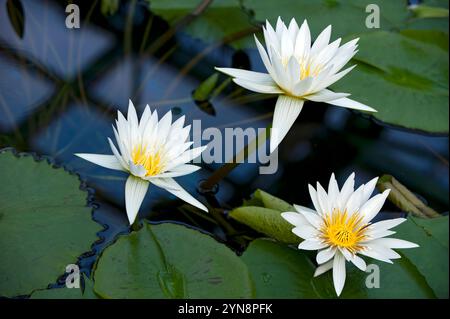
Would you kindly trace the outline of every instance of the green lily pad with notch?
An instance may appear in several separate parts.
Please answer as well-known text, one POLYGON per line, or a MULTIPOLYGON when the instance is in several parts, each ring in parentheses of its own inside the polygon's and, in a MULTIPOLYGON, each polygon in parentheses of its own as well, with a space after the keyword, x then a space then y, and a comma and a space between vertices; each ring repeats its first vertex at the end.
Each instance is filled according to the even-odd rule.
POLYGON ((106 298, 242 298, 249 298, 253 296, 253 290, 247 268, 237 255, 224 245, 219 243, 211 237, 200 232, 180 225, 166 223, 153 226, 144 221, 143 227, 138 231, 119 237, 115 243, 105 249, 95 267, 94 274, 95 283, 94 288, 97 295, 106 298))
POLYGON ((64 273, 66 266, 77 262, 77 257, 91 249, 91 245, 97 240, 97 232, 101 230, 101 226, 92 220, 92 208, 87 205, 88 192, 80 188, 80 181, 78 177, 61 168, 56 168, 45 160, 37 160, 32 156, 24 154, 15 155, 11 150, 1 150, 0 156, 0 296, 11 297, 21 295, 29 295, 35 290, 44 289, 64 273))
POLYGON ((422 40, 424 34, 410 30, 405 34, 380 31, 360 35, 359 50, 353 61, 358 65, 352 72, 336 83, 332 87, 335 91, 351 93, 351 98, 375 108, 378 112, 371 115, 382 122, 404 128, 433 133, 448 134, 449 125, 448 88, 449 73, 448 68, 448 51, 441 48, 444 43, 441 36, 438 44, 427 43, 422 40))

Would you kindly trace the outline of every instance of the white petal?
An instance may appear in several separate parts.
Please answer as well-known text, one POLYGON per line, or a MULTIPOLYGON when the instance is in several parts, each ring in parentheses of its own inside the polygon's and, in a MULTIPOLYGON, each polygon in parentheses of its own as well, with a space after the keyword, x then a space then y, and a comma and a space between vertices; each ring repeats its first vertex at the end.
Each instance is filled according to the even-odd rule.
POLYGON ((292 231, 293 233, 303 239, 308 239, 316 237, 318 234, 318 233, 317 229, 307 224, 303 224, 293 228, 292 231))
POLYGON ((367 223, 371 221, 378 213, 381 209, 388 195, 389 195, 390 189, 386 189, 382 194, 379 194, 373 197, 363 205, 360 209, 360 213, 363 218, 362 222, 367 223))
POLYGON ((300 243, 298 247, 299 249, 308 250, 318 250, 327 247, 327 244, 323 243, 323 242, 316 239, 306 239, 300 243))
POLYGON ((317 267, 314 274, 314 277, 316 277, 328 271, 333 268, 333 260, 330 260, 330 261, 317 267))
POLYGON ((331 25, 330 25, 324 29, 319 35, 316 40, 315 40, 311 49, 311 55, 315 55, 317 54, 326 47, 329 43, 331 35, 331 25))
POLYGON ((336 207, 337 207, 337 199, 339 195, 339 189, 334 173, 331 174, 333 175, 331 175, 328 187, 328 199, 331 205, 331 207, 332 209, 336 207))
POLYGON ((371 240, 375 239, 380 238, 386 237, 392 235, 396 233, 395 231, 385 230, 377 231, 373 231, 369 229, 365 232, 365 236, 366 236, 371 240))
POLYGON ((78 154, 73 154, 88 161, 100 166, 111 169, 116 170, 125 171, 124 167, 120 164, 119 160, 113 155, 92 154, 82 153, 76 153, 78 154))
POLYGON ((144 131, 144 130, 147 123, 151 116, 151 111, 149 105, 146 105, 146 106, 139 122, 139 130, 141 134, 142 136, 144 131))
POLYGON ((209 210, 200 202, 191 195, 179 185, 176 181, 171 178, 157 178, 149 180, 157 186, 165 189, 172 194, 186 202, 206 212, 209 210))
POLYGON ((202 147, 198 147, 190 149, 186 151, 175 159, 170 163, 166 165, 165 170, 170 170, 182 164, 184 164, 200 156, 203 151, 208 147, 206 146, 200 146, 202 147))
POLYGON ((345 284, 346 276, 345 258, 344 257, 341 252, 337 251, 334 258, 333 263, 333 281, 336 292, 339 297, 341 293, 345 284))
POLYGON ((255 35, 254 34, 255 41, 261 58, 269 74, 271 74, 273 73, 272 68, 272 66, 266 51, 255 35))
POLYGON ((125 198, 126 210, 128 218, 130 225, 134 222, 137 215, 140 207, 147 191, 148 190, 149 182, 137 177, 130 175, 126 181, 125 190, 125 198))
POLYGON ((393 248, 416 248, 420 246, 416 244, 408 241, 394 238, 380 238, 375 240, 371 242, 378 245, 382 245, 386 247, 393 248))
POLYGON ((294 45, 292 40, 289 34, 289 32, 284 32, 281 38, 281 56, 283 60, 287 60, 293 55, 294 49, 294 45))
POLYGON ((325 249, 320 251, 319 251, 316 257, 316 260, 318 264, 322 264, 329 261, 329 260, 333 258, 337 250, 336 247, 329 247, 325 249))
POLYGON ((311 36, 307 21, 308 20, 304 20, 297 35, 294 51, 297 58, 300 60, 306 59, 308 57, 311 45, 311 36))
POLYGON ((234 78, 233 81, 240 86, 247 89, 258 93, 271 94, 280 94, 284 92, 277 86, 275 82, 271 84, 263 84, 256 82, 234 78))
POLYGON ((269 84, 270 86, 274 82, 270 74, 250 71, 241 69, 231 68, 220 68, 216 67, 215 69, 232 77, 244 80, 258 83, 263 84, 269 84))
POLYGON ((319 204, 317 193, 313 186, 309 184, 308 185, 309 193, 314 206, 314 207, 319 214, 323 215, 322 209, 321 208, 319 204))
POLYGON ((381 231, 388 230, 399 225, 407 220, 408 219, 402 218, 394 218, 396 219, 392 219, 380 221, 372 224, 367 228, 370 230, 376 232, 381 231))
POLYGON ((318 181, 316 185, 316 186, 319 205, 321 208, 322 213, 323 215, 327 214, 332 213, 332 209, 331 204, 328 199, 328 196, 325 190, 318 181))
POLYGON ((129 169, 130 169, 131 174, 137 177, 144 178, 147 172, 147 171, 143 165, 137 164, 137 165, 130 161, 129 169))
POLYGON ((359 212, 362 203, 362 199, 363 195, 364 185, 362 185, 354 192, 352 193, 345 206, 349 216, 353 215, 355 213, 359 212))
POLYGON ((372 112, 377 112, 376 110, 368 106, 348 98, 342 98, 334 100, 324 102, 326 103, 342 107, 348 108, 365 111, 372 112))
POLYGON ((347 179, 342 188, 340 192, 340 194, 338 198, 338 203, 340 211, 344 211, 345 207, 346 204, 349 198, 354 191, 354 183, 355 173, 352 173, 347 179))
POLYGON ((365 272, 367 267, 366 263, 363 259, 356 255, 353 255, 351 259, 350 260, 356 267, 365 272))
POLYGON ((302 97, 307 94, 308 94, 313 84, 314 80, 314 78, 312 77, 308 77, 302 80, 301 80, 294 85, 292 89, 292 93, 293 95, 298 97, 302 97))
POLYGON ((190 164, 183 164, 178 166, 171 169, 170 171, 155 175, 152 177, 177 177, 187 175, 192 173, 202 168, 199 166, 194 165, 190 164))
POLYGON ((317 229, 318 229, 321 227, 322 223, 322 218, 315 212, 313 212, 302 210, 300 212, 307 220, 311 225, 317 229))
POLYGON ((125 162, 123 158, 119 152, 110 138, 108 138, 108 141, 110 145, 112 151, 114 155, 122 166, 125 171, 126 169, 127 171, 128 167, 125 162))
POLYGON ((271 154, 277 147, 284 138, 291 127, 299 115, 303 107, 304 102, 303 100, 283 95, 280 95, 277 100, 274 113, 270 141, 270 150, 271 154))
POLYGON ((294 207, 297 211, 297 212, 301 213, 303 211, 309 212, 315 214, 319 214, 316 211, 307 207, 295 204, 293 205, 294 207))
POLYGON ((303 215, 299 213, 295 212, 285 212, 281 213, 281 215, 286 221, 295 226, 300 226, 309 223, 303 215))
POLYGON ((363 195, 362 198, 362 202, 364 203, 368 201, 374 190, 378 180, 378 177, 376 177, 374 178, 364 185, 363 195))
POLYGON ((310 95, 304 96, 304 98, 315 102, 326 102, 338 99, 349 96, 351 94, 345 93, 338 93, 331 91, 327 89, 324 89, 320 91, 310 95))

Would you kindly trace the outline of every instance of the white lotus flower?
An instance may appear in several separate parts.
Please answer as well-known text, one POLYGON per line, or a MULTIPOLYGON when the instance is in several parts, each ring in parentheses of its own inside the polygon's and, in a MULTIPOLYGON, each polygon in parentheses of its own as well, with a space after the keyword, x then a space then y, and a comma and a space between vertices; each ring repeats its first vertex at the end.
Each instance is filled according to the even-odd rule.
POLYGON ((171 111, 167 112, 159 121, 157 111, 152 112, 147 104, 139 122, 133 102, 129 101, 127 120, 119 110, 116 122, 116 128, 112 126, 119 151, 109 137, 108 139, 113 155, 87 154, 74 154, 93 163, 107 168, 126 172, 130 174, 125 184, 125 194, 126 210, 130 224, 134 222, 150 183, 162 188, 183 200, 203 210, 208 211, 206 207, 183 189, 173 178, 189 174, 198 170, 200 167, 186 163, 199 156, 207 146, 191 148, 193 142, 188 141, 191 125, 184 127, 185 116, 180 117, 173 124, 171 111))
POLYGON ((273 152, 285 136, 299 115, 306 100, 317 102, 323 102, 343 107, 365 111, 376 112, 373 108, 347 98, 351 94, 345 93, 337 93, 327 89, 331 85, 351 71, 355 66, 340 71, 356 53, 358 38, 340 46, 340 38, 330 44, 331 25, 323 30, 311 46, 311 35, 306 19, 299 29, 296 20, 292 19, 288 28, 280 18, 278 18, 275 31, 268 21, 263 29, 267 52, 255 36, 256 44, 263 62, 269 74, 231 68, 215 68, 219 71, 233 77, 234 82, 247 89, 258 93, 279 94, 274 113, 270 146, 271 152, 273 152))
POLYGON ((361 185, 355 192, 354 188, 354 173, 351 173, 340 191, 333 173, 328 184, 328 193, 318 182, 316 190, 309 184, 309 191, 315 210, 300 206, 294 205, 297 212, 282 212, 282 217, 294 226, 292 232, 304 240, 299 244, 298 248, 306 250, 319 250, 316 260, 319 265, 315 272, 315 277, 333 268, 333 280, 335 289, 338 296, 340 295, 344 286, 346 277, 346 261, 351 262, 362 271, 366 271, 366 263, 359 255, 363 255, 389 263, 392 263, 391 259, 396 259, 402 257, 392 248, 413 248, 419 245, 403 240, 388 237, 396 232, 389 230, 407 220, 403 218, 390 219, 374 223, 370 221, 378 214, 391 190, 386 190, 382 193, 370 198, 378 179, 374 178, 366 184, 361 185))

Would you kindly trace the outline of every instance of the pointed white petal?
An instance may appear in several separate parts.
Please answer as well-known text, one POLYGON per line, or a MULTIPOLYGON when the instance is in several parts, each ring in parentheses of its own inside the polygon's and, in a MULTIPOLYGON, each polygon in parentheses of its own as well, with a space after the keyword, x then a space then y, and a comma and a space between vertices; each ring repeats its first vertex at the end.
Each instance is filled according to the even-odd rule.
POLYGON ((319 204, 319 203, 316 190, 314 188, 312 185, 308 184, 309 193, 314 206, 314 207, 318 213, 318 214, 322 215, 324 214, 319 204))
POLYGON ((155 178, 150 180, 150 181, 157 186, 165 189, 172 194, 186 202, 206 212, 209 210, 200 202, 191 195, 179 185, 176 181, 171 178, 155 178))
POLYGON ((125 198, 126 210, 128 218, 130 225, 134 222, 138 213, 140 207, 147 191, 148 190, 149 182, 137 177, 130 175, 126 181, 125 190, 125 198))
POLYGON ((345 206, 349 198, 354 191, 354 183, 355 173, 352 173, 347 179, 344 184, 341 190, 339 195, 338 200, 339 209, 344 212, 345 206))
POLYGON ((353 255, 351 259, 350 260, 356 267, 365 272, 367 267, 366 263, 363 259, 356 255, 353 255))
POLYGON ((317 229, 307 224, 303 224, 292 229, 292 232, 296 235, 303 239, 308 239, 312 238, 317 237, 318 233, 317 229))
POLYGON ((396 219, 392 219, 380 221, 372 224, 367 228, 370 230, 376 232, 381 231, 388 230, 399 225, 407 220, 408 219, 402 218, 394 218, 396 219))
POLYGON ((309 250, 318 250, 327 247, 328 245, 316 239, 307 239, 303 241, 298 245, 298 249, 309 250))
POLYGON ((376 110, 368 106, 353 100, 343 97, 345 98, 341 98, 334 100, 324 102, 326 103, 342 107, 353 109, 370 112, 377 112, 376 110))
POLYGON ((269 74, 272 74, 272 66, 267 53, 266 51, 255 35, 254 34, 255 41, 261 58, 266 69, 269 74))
POLYGON ((114 155, 117 159, 125 171, 128 170, 128 167, 125 162, 123 158, 119 152, 110 138, 108 138, 108 141, 110 145, 110 147, 114 155))
POLYGON ((309 223, 303 215, 299 213, 295 212, 284 212, 280 214, 286 221, 295 226, 300 226, 309 224, 309 223))
POLYGON ((364 203, 368 201, 374 190, 378 180, 378 177, 376 177, 374 178, 364 185, 364 187, 362 199, 362 203, 364 203))
POLYGON ((329 247, 325 249, 320 251, 319 251, 316 257, 316 260, 318 264, 322 264, 329 261, 329 260, 333 258, 337 250, 336 247, 329 247))
POLYGON ((337 93, 327 89, 324 89, 320 91, 303 97, 306 99, 316 102, 326 102, 346 97, 350 95, 351 94, 345 93, 337 93))
POLYGON ((188 164, 183 164, 171 169, 170 171, 159 174, 154 176, 155 177, 177 177, 187 175, 192 173, 202 168, 199 166, 188 164))
POLYGON ((294 52, 296 56, 300 61, 307 58, 309 55, 309 53, 311 45, 311 36, 307 20, 304 20, 297 35, 296 41, 295 44, 294 52))
POLYGON ((405 249, 406 248, 416 248, 420 246, 416 244, 408 241, 394 238, 380 238, 372 241, 373 244, 382 245, 386 247, 393 248, 401 248, 405 249))
POLYGON ((321 227, 322 223, 322 218, 315 212, 313 212, 302 210, 300 212, 307 220, 311 225, 317 229, 318 229, 321 227))
POLYGON ((88 161, 100 166, 111 169, 116 170, 125 171, 124 167, 120 164, 119 160, 113 155, 92 154, 82 153, 76 153, 78 154, 73 154, 88 161))
POLYGON ((277 147, 284 138, 291 127, 299 115, 303 107, 304 101, 300 99, 290 97, 284 95, 280 95, 276 103, 273 119, 273 121, 270 139, 270 150, 271 154, 277 147))
POLYGON ((323 215, 327 214, 332 213, 332 207, 330 201, 328 200, 328 196, 325 190, 318 181, 316 185, 317 192, 317 196, 319 204, 320 207, 323 215))
POLYGON ((378 213, 381 209, 384 204, 385 201, 390 192, 390 189, 386 189, 382 194, 379 194, 373 197, 364 204, 360 209, 360 213, 363 218, 362 222, 367 223, 371 221, 378 213))
POLYGON ((280 94, 284 92, 277 86, 275 82, 274 82, 270 84, 262 84, 260 83, 247 80, 243 80, 238 78, 234 78, 233 81, 240 86, 251 91, 258 92, 256 93, 273 94, 280 94))
POLYGON ((317 267, 314 274, 314 277, 316 277, 328 271, 333 268, 333 260, 331 260, 326 263, 317 267))
POLYGON ((311 49, 311 55, 315 55, 317 54, 326 47, 329 43, 331 35, 331 30, 332 28, 330 24, 328 27, 327 27, 322 31, 314 42, 311 49))
POLYGON ((339 195, 339 189, 334 173, 332 173, 328 186, 328 199, 331 205, 331 209, 332 209, 338 206, 335 204, 337 203, 337 199, 339 195))
POLYGON ((231 68, 220 68, 216 67, 215 69, 232 77, 247 81, 249 81, 261 84, 272 85, 274 82, 270 74, 250 71, 241 69, 231 68))
POLYGON ((340 251, 337 251, 334 258, 333 263, 333 281, 336 292, 339 297, 341 293, 345 284, 346 276, 345 258, 344 257, 340 251))

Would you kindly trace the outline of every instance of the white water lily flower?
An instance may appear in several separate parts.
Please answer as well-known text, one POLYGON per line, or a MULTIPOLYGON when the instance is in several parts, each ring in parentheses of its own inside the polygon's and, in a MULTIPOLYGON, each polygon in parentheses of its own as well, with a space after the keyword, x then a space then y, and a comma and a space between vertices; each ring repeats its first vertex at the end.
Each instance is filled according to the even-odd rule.
POLYGON ((315 272, 314 276, 318 276, 332 269, 334 286, 338 296, 340 295, 344 286, 346 277, 346 261, 351 262, 362 271, 366 271, 366 263, 359 255, 363 255, 389 263, 392 263, 391 259, 396 259, 402 257, 392 249, 395 248, 413 248, 419 245, 403 240, 388 237, 396 232, 389 230, 407 220, 403 218, 390 219, 374 223, 370 221, 378 214, 391 190, 386 190, 382 193, 370 198, 378 179, 374 178, 354 191, 354 173, 351 173, 340 191, 333 173, 328 184, 328 193, 318 182, 316 190, 309 184, 309 191, 315 210, 300 206, 294 205, 297 212, 282 212, 282 217, 294 226, 292 232, 304 240, 299 244, 298 248, 306 250, 318 250, 316 260, 319 265, 315 272))
POLYGON ((185 116, 181 117, 172 123, 172 114, 170 110, 158 121, 157 111, 152 112, 147 104, 139 122, 134 105, 130 100, 126 119, 119 110, 116 125, 113 129, 118 149, 109 137, 108 139, 113 155, 89 154, 74 154, 86 160, 103 167, 126 172, 130 174, 125 184, 125 194, 126 212, 131 225, 135 220, 150 183, 162 188, 190 204, 208 212, 206 207, 183 189, 173 178, 189 174, 198 170, 200 167, 186 163, 199 156, 207 146, 191 148, 193 142, 188 141, 191 125, 184 127, 185 116))
POLYGON ((273 152, 285 136, 301 112, 305 100, 317 102, 323 102, 343 107, 365 111, 376 112, 373 108, 347 98, 351 94, 345 93, 337 93, 327 89, 331 85, 351 71, 355 66, 340 71, 357 52, 357 38, 340 46, 341 40, 340 38, 330 43, 331 25, 323 30, 311 46, 310 31, 306 19, 299 29, 296 20, 292 19, 288 27, 278 18, 275 31, 268 21, 263 29, 266 46, 266 51, 255 36, 256 44, 263 62, 269 74, 231 68, 215 68, 218 70, 234 78, 235 83, 249 90, 260 93, 279 94, 275 108, 272 126, 272 132, 269 149, 273 152))

